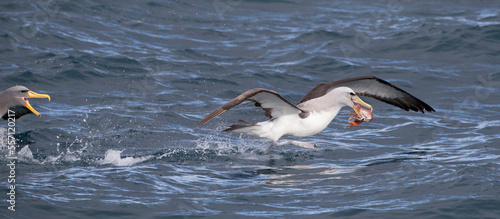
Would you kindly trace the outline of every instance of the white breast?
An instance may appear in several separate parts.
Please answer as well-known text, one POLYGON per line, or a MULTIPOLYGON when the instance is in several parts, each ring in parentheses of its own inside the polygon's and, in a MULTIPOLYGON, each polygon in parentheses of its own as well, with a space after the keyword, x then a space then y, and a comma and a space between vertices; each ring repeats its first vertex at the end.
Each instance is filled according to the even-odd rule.
MULTIPOLYGON (((298 116, 300 115, 294 114, 286 115, 278 118, 272 121, 273 124, 266 136, 261 136, 270 138, 270 136, 279 138, 284 135, 290 135, 298 137, 302 137, 309 136, 316 134, 324 130, 337 114, 338 110, 332 111, 311 112, 308 117, 303 119, 298 116)), ((270 124, 265 124, 269 127, 270 124)))
POLYGON ((324 130, 330 123, 337 114, 338 110, 336 112, 328 111, 315 112, 311 112, 309 116, 307 118, 299 120, 299 124, 288 134, 299 137, 302 137, 314 135, 324 130))

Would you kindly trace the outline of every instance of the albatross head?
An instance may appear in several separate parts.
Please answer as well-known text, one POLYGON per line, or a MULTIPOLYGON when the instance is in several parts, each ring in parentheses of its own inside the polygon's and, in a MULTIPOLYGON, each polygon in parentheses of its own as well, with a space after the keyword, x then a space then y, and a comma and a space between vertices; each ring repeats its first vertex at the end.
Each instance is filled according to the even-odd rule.
POLYGON ((363 114, 360 112, 359 107, 356 107, 355 103, 359 104, 370 109, 370 112, 373 111, 373 107, 362 100, 359 97, 351 88, 345 87, 340 87, 333 90, 335 90, 341 94, 341 95, 346 98, 341 98, 342 103, 347 106, 353 108, 354 112, 360 117, 358 118, 364 118, 363 114))
POLYGON ((1 93, 0 101, 1 105, 7 109, 12 107, 21 106, 25 107, 35 114, 40 117, 40 113, 37 112, 31 105, 28 100, 28 98, 48 98, 50 102, 50 96, 46 94, 39 94, 34 92, 23 86, 15 86, 6 90, 1 93))

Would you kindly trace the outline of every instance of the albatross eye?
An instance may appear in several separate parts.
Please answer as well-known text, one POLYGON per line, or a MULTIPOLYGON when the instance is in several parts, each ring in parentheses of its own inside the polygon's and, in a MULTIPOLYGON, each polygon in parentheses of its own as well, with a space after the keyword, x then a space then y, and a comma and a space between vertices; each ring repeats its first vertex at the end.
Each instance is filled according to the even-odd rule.
POLYGON ((350 92, 351 97, 352 96, 355 96, 355 93, 354 92, 350 92))

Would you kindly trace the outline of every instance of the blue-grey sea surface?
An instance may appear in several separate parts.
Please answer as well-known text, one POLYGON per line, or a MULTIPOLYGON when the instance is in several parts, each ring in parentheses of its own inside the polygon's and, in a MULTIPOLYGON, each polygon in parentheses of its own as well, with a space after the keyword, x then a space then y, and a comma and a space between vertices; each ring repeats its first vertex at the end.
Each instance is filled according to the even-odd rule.
POLYGON ((23 85, 38 93, 50 94, 51 99, 31 99, 30 103, 42 116, 27 115, 15 121, 16 156, 15 183, 9 183, 8 178, 11 174, 7 149, 8 123, 2 120, 0 135, 3 143, 0 170, 0 217, 5 218, 172 218, 179 217, 240 218, 244 217, 281 218, 331 217, 358 218, 500 218, 500 4, 496 1, 425 1, 355 0, 351 1, 243 0, 173 1, 38 0, 3 0, 0 4, 0 91, 15 85, 23 85), (309 141, 319 145, 315 150, 292 146, 276 147, 267 155, 263 153, 269 144, 268 140, 220 131, 242 118, 251 123, 265 120, 262 110, 248 103, 236 107, 203 126, 197 127, 198 121, 214 109, 249 89, 260 87, 275 90, 294 103, 319 83, 371 74, 386 80, 420 98, 435 109, 435 113, 408 112, 368 97, 362 98, 374 107, 374 120, 348 129, 349 109, 345 108, 322 133, 304 138, 287 137, 283 139, 309 141), (15 212, 9 209, 11 185, 15 186, 15 212))

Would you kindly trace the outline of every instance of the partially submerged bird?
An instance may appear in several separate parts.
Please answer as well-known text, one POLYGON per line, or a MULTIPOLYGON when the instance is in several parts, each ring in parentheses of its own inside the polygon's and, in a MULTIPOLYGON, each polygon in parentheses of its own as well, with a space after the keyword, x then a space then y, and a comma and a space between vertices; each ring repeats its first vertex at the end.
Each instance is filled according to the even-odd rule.
POLYGON ((230 126, 223 130, 243 133, 269 139, 273 141, 267 152, 274 146, 279 146, 291 144, 306 148, 313 148, 317 145, 308 142, 296 141, 291 140, 282 142, 277 142, 281 137, 287 135, 302 137, 314 135, 325 129, 338 113, 343 106, 352 107, 354 115, 350 118, 356 119, 349 124, 355 126, 373 119, 372 106, 361 100, 358 96, 367 96, 398 107, 407 111, 434 112, 436 111, 427 104, 412 95, 382 79, 372 76, 365 76, 323 83, 314 88, 299 101, 297 105, 291 103, 273 90, 259 88, 248 90, 232 100, 216 109, 201 120, 197 126, 205 124, 214 118, 246 100, 255 102, 255 106, 261 107, 264 111, 269 120, 253 124, 238 120, 243 124, 230 126), (367 107, 370 111, 363 109, 360 105, 367 107))
POLYGON ((1 92, 0 95, 0 115, 2 115, 2 118, 6 120, 10 117, 17 119, 26 114, 33 113, 40 117, 41 116, 31 105, 28 100, 28 98, 48 98, 50 102, 50 96, 46 94, 39 94, 34 92, 23 86, 15 86, 1 92))

